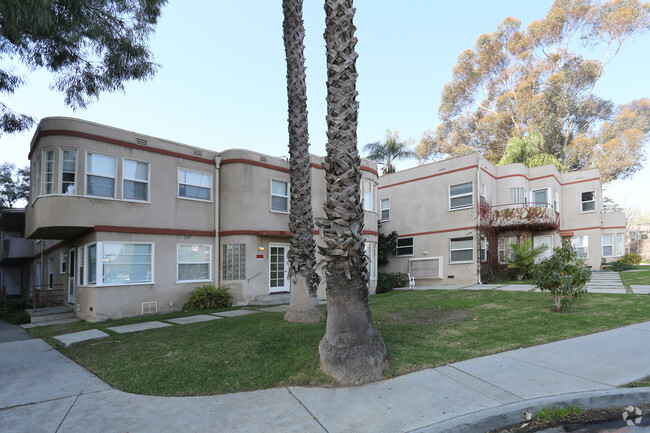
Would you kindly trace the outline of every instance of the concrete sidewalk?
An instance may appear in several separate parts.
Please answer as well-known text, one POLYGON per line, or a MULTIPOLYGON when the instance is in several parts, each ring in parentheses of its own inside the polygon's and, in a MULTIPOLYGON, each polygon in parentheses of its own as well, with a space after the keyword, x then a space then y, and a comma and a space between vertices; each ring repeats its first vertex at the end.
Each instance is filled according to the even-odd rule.
POLYGON ((95 376, 38 339, 0 343, 0 432, 183 432, 413 432, 484 431, 518 421, 521 411, 559 404, 579 404, 585 407, 638 404, 650 401, 650 388, 619 390, 615 387, 650 375, 650 322, 635 325, 572 339, 465 361, 358 387, 329 389, 323 388, 288 387, 242 393, 200 397, 165 397, 134 395, 112 389, 95 376))

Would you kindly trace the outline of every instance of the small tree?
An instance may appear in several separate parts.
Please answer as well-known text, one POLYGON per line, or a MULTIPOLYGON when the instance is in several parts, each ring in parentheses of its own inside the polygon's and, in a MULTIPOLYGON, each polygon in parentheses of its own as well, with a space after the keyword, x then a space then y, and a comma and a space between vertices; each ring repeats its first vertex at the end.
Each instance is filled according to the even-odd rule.
POLYGON ((568 241, 563 241, 562 245, 554 250, 553 255, 541 261, 533 266, 531 271, 535 286, 543 291, 548 290, 554 297, 555 308, 556 312, 569 303, 570 298, 578 298, 587 294, 586 284, 590 279, 590 271, 586 266, 582 260, 578 259, 576 250, 572 247, 568 241))
POLYGON ((9 208, 13 207, 18 202, 22 201, 27 201, 29 193, 29 177, 30 171, 28 166, 17 169, 15 164, 5 162, 0 165, 0 209, 9 208))
POLYGON ((398 235, 396 231, 391 231, 393 232, 387 234, 379 233, 378 238, 378 265, 383 266, 389 264, 389 256, 395 256, 397 247, 397 241, 398 235))
POLYGON ((510 246, 514 257, 513 259, 507 258, 508 262, 508 268, 515 270, 517 279, 521 281, 528 273, 536 258, 541 254, 548 249, 548 245, 541 245, 537 247, 533 247, 533 243, 531 239, 526 239, 519 243, 512 243, 510 246))

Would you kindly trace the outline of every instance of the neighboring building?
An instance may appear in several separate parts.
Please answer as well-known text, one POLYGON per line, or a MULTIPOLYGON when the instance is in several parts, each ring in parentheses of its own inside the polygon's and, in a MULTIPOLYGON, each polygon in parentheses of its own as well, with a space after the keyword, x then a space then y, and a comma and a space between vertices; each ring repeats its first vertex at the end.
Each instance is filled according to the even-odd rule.
POLYGON ((475 154, 423 165, 380 177, 379 195, 382 233, 398 232, 397 254, 383 270, 390 272, 411 273, 418 285, 463 284, 479 282, 481 273, 492 262, 506 263, 506 258, 511 254, 509 245, 527 237, 533 239, 534 246, 545 244, 550 247, 541 257, 550 255, 553 248, 559 246, 562 238, 569 239, 590 268, 599 269, 603 258, 610 261, 625 254, 624 247, 626 226, 624 213, 601 213, 602 191, 600 172, 596 169, 561 174, 551 165, 529 168, 522 164, 494 165, 475 154))
MULTIPOLYGON (((244 150, 213 151, 189 146, 89 122, 70 118, 47 118, 42 120, 31 142, 31 182, 30 199, 26 209, 26 238, 42 240, 31 264, 31 286, 65 287, 65 304, 73 305, 79 318, 94 321, 179 309, 197 286, 208 283, 229 287, 237 303, 245 304, 259 296, 289 292, 287 257, 289 245, 289 165, 286 160, 244 150)), ((367 212, 364 231, 371 263, 370 292, 376 288, 377 202, 377 171, 374 162, 362 160, 363 190, 367 212)), ((324 217, 325 185, 322 158, 311 156, 314 217, 324 217)), ((325 298, 324 284, 317 295, 325 298)))
POLYGON ((29 271, 34 249, 34 241, 24 239, 25 213, 24 209, 5 209, 0 212, 0 296, 10 298, 26 298, 29 293, 29 271))
POLYGON ((650 223, 644 223, 642 224, 636 224, 628 226, 627 247, 629 253, 641 255, 643 262, 650 262, 650 223))

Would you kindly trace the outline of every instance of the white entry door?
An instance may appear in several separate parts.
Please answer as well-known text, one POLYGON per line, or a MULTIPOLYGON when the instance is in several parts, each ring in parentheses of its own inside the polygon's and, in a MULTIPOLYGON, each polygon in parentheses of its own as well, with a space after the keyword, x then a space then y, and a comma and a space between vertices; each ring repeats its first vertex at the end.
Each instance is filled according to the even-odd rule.
POLYGON ((289 248, 289 244, 275 244, 271 243, 269 246, 270 270, 269 275, 269 293, 286 292, 290 291, 290 285, 288 279, 288 266, 287 255, 289 248))
POLYGON ((74 304, 75 286, 75 272, 76 270, 75 249, 70 249, 68 253, 68 304, 74 304))
POLYGON ((535 248, 541 245, 547 245, 548 247, 546 251, 536 257, 535 262, 539 262, 543 259, 551 256, 553 252, 553 239, 552 235, 540 235, 538 236, 534 236, 533 241, 533 247, 535 248))

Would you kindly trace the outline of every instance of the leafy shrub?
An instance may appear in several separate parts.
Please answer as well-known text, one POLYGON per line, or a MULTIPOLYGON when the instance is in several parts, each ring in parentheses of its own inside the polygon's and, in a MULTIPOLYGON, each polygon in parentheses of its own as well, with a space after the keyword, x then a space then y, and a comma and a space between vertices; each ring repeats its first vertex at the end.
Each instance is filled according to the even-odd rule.
POLYGON ((379 233, 378 240, 378 266, 384 266, 388 264, 390 256, 395 256, 396 251, 397 247, 397 240, 398 236, 397 232, 393 231, 388 234, 379 233))
POLYGON ((624 263, 632 267, 638 266, 641 262, 642 261, 642 257, 638 254, 626 254, 618 261, 624 263))
POLYGON ((515 278, 512 270, 503 265, 497 265, 496 267, 492 268, 485 266, 481 266, 481 283, 494 283, 515 278))
POLYGON ((23 310, 15 311, 7 314, 6 319, 7 322, 17 325, 23 324, 31 322, 31 317, 29 313, 23 310))
MULTIPOLYGON (((27 309, 27 305, 26 301, 22 300, 10 300, 0 299, 0 318, 6 319, 9 321, 8 317, 15 313, 22 312, 27 309)), ((29 323, 29 319, 27 322, 21 322, 24 323, 29 323)))
POLYGON ((378 275, 376 292, 377 294, 389 292, 398 287, 407 287, 409 282, 407 274, 397 273, 391 273, 379 272, 378 275))
POLYGON ((228 292, 228 288, 222 287, 217 288, 212 284, 207 284, 197 288, 191 293, 189 301, 183 305, 183 310, 208 310, 220 308, 229 307, 232 305, 232 297, 228 292))
POLYGON ((514 260, 507 258, 508 262, 508 268, 515 270, 517 279, 521 281, 530 271, 530 267, 533 265, 536 258, 538 256, 548 249, 548 246, 544 244, 534 248, 532 239, 526 239, 519 243, 512 243, 510 246, 514 256, 514 260))
POLYGON ((618 261, 616 262, 612 262, 610 267, 612 271, 618 272, 625 271, 633 268, 634 267, 622 261, 618 261))
POLYGON ((547 290, 553 295, 555 304, 556 311, 560 311, 562 307, 569 303, 569 298, 578 298, 587 294, 587 290, 585 286, 590 279, 590 271, 582 260, 578 259, 576 250, 571 246, 569 242, 564 241, 561 246, 555 249, 551 257, 545 258, 533 266, 531 271, 534 284, 542 291, 547 290))

